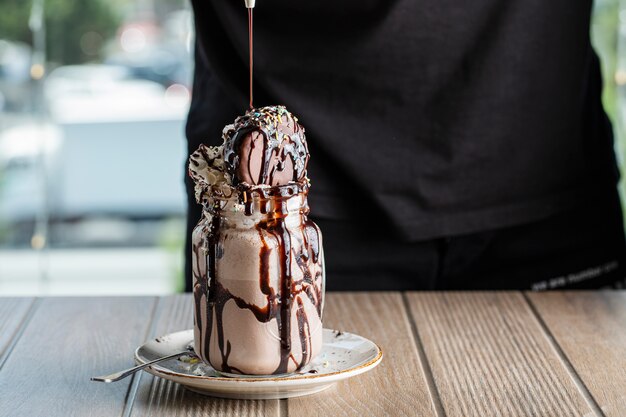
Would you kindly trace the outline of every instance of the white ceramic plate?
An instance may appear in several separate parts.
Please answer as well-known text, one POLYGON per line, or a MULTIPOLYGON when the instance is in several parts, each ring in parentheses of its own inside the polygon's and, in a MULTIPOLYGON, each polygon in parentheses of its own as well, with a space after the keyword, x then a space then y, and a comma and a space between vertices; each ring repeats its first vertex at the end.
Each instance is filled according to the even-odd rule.
MULTIPOLYGON (((375 343, 363 337, 350 333, 324 329, 322 351, 312 362, 299 372, 279 377, 225 377, 206 364, 186 356, 158 363, 145 369, 151 374, 180 383, 189 389, 203 394, 218 397, 244 399, 275 399, 302 396, 322 391, 338 381, 361 374, 377 366, 382 359, 382 351, 375 343)), ((193 330, 187 330, 166 335, 150 341, 139 347, 135 352, 136 363, 141 364, 157 358, 183 351, 193 344, 193 330)))

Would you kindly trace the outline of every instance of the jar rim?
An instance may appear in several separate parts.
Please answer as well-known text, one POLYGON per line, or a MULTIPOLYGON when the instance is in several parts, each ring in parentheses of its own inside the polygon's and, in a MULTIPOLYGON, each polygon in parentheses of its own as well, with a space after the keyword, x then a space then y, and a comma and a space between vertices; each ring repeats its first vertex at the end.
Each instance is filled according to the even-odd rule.
POLYGON ((247 184, 242 184, 230 188, 232 194, 226 195, 213 192, 208 193, 208 197, 213 200, 220 201, 226 201, 237 200, 241 203, 245 203, 249 200, 256 200, 260 201, 273 200, 285 200, 298 195, 308 195, 309 185, 309 180, 306 178, 297 182, 293 181, 283 185, 271 186, 251 186, 247 184))
POLYGON ((308 178, 300 181, 277 186, 251 187, 247 185, 232 187, 233 192, 229 195, 210 194, 203 202, 204 210, 211 214, 217 215, 228 212, 241 212, 251 216, 254 213, 273 216, 279 214, 286 215, 290 213, 300 212, 307 215, 309 211, 307 201, 309 185, 308 178), (297 203, 293 200, 299 198, 301 202, 297 203))

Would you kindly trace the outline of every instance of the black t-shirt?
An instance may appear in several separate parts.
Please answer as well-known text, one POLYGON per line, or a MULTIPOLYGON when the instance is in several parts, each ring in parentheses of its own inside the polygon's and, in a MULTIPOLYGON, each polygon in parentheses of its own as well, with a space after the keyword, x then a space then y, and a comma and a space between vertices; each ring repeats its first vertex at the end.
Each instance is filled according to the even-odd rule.
MULTIPOLYGON (((259 0, 254 11, 255 105, 285 104, 298 117, 306 130, 311 156, 309 173, 312 183, 310 202, 313 216, 333 218, 350 218, 390 225, 405 239, 416 240, 486 230, 533 221, 573 206, 599 188, 614 187, 618 175, 614 157, 612 132, 600 103, 602 85, 598 61, 589 41, 591 1, 547 0, 345 0, 338 2, 259 0)), ((219 144, 223 126, 246 110, 248 97, 247 13, 242 0, 193 0, 197 36, 195 81, 187 131, 191 151, 200 143, 219 144)))

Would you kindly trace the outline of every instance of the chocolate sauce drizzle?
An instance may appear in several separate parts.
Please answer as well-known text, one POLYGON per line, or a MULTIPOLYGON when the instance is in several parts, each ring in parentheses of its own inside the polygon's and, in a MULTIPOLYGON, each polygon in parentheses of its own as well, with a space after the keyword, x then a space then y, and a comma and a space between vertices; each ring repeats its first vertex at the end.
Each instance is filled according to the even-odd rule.
MULTIPOLYGON (((309 155, 304 134, 304 128, 298 124, 297 118, 287 111, 284 106, 269 106, 247 111, 245 115, 238 117, 230 128, 225 130, 223 135, 224 143, 224 159, 227 169, 233 180, 234 185, 240 184, 241 179, 237 178, 236 171, 240 161, 241 144, 248 134, 259 131, 263 136, 263 157, 260 174, 255 184, 264 184, 269 185, 273 184, 275 174, 284 170, 287 159, 291 159, 294 169, 291 181, 299 181, 304 178, 309 155), (293 133, 289 135, 283 133, 280 128, 287 125, 291 120, 293 124, 293 133)), ((248 151, 248 164, 252 160, 251 156, 253 149, 252 145, 248 151)), ((249 164, 248 171, 252 173, 252 168, 249 164)))
MULTIPOLYGON (((205 349, 202 356, 211 363, 209 343, 205 343, 207 338, 211 336, 215 324, 222 366, 220 370, 230 373, 244 373, 239 369, 228 364, 231 349, 230 341, 225 343, 223 317, 224 307, 229 300, 233 300, 239 308, 251 311, 259 322, 266 323, 275 318, 279 329, 281 357, 279 365, 273 374, 287 373, 290 359, 298 370, 308 363, 311 353, 311 327, 300 294, 304 293, 315 307, 321 320, 322 297, 323 291, 321 277, 320 241, 319 228, 307 218, 309 210, 306 201, 298 214, 302 217, 297 230, 287 228, 285 220, 289 214, 285 203, 290 197, 308 193, 308 183, 305 181, 278 187, 263 188, 254 188, 239 186, 239 199, 246 215, 254 214, 255 202, 262 214, 268 214, 256 226, 262 244, 259 250, 259 286, 267 301, 267 305, 262 307, 247 302, 231 293, 216 278, 216 261, 220 256, 221 222, 223 214, 219 202, 208 208, 208 228, 202 231, 205 238, 204 245, 193 245, 198 273, 194 287, 196 309, 195 320, 201 320, 201 309, 202 297, 206 296, 207 315, 208 323, 205 331, 201 330, 203 339, 201 344, 205 349), (280 293, 276 294, 271 284, 270 267, 270 256, 272 252, 265 238, 267 234, 273 236, 278 244, 280 293), (291 317, 294 300, 297 304, 296 314, 302 357, 299 363, 293 358, 291 342, 291 317), (292 258, 301 270, 303 278, 295 281, 292 276, 292 258), (315 277, 311 276, 310 261, 320 265, 315 277), (207 268, 203 272, 199 262, 200 256, 206 256, 207 268)), ((198 329, 203 329, 203 323, 197 322, 198 329)))

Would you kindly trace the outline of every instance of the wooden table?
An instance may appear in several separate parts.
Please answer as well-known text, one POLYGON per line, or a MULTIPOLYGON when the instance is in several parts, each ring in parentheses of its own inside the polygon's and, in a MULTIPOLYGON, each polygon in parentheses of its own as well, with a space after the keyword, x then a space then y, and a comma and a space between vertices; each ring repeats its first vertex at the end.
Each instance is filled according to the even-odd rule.
POLYGON ((195 394, 174 383, 144 373, 109 386, 89 381, 89 377, 132 366, 132 350, 146 339, 192 326, 192 304, 188 294, 165 297, 65 298, 0 298, 0 417, 37 416, 443 416, 626 416, 626 292, 556 292, 548 293, 484 292, 480 293, 329 293, 324 326, 358 333, 378 342, 386 354, 382 364, 372 372, 343 382, 320 394, 288 400, 248 401, 216 399, 195 394))

